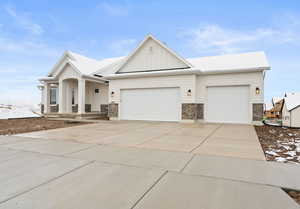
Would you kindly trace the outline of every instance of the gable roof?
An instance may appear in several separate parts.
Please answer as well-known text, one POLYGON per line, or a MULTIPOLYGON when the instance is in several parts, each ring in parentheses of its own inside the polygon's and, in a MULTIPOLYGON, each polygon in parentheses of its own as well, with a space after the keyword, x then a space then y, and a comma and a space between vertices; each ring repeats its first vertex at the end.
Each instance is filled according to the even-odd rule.
POLYGON ((266 69, 270 68, 270 67, 264 52, 249 52, 251 53, 233 54, 215 56, 203 57, 194 58, 190 58, 186 59, 194 66, 194 68, 200 69, 202 72, 206 72, 221 71, 219 72, 230 70, 253 69, 266 69))
POLYGON ((274 97, 273 96, 272 101, 274 107, 276 103, 283 99, 283 97, 274 97))
MULTIPOLYGON (((178 55, 163 43, 151 35, 148 35, 131 54, 125 57, 120 57, 108 58, 100 60, 93 59, 70 51, 66 51, 48 75, 48 78, 54 78, 53 75, 57 75, 64 66, 63 63, 67 64, 68 63, 76 69, 81 75, 96 76, 101 76, 107 78, 121 76, 116 74, 131 58, 143 45, 147 40, 151 39, 188 66, 188 69, 171 70, 173 71, 168 74, 185 73, 190 73, 205 74, 239 72, 245 72, 266 70, 270 69, 267 59, 264 52, 252 52, 248 53, 214 56, 206 57, 190 58, 184 59, 178 55)), ((146 75, 146 73, 140 73, 136 72, 129 76, 137 76, 133 74, 146 75)), ((155 72, 158 74, 164 72, 155 72)))
POLYGON ((296 92, 298 93, 287 93, 285 97, 284 98, 284 102, 286 106, 288 111, 290 111, 298 107, 299 105, 300 107, 300 92, 296 92))
POLYGON ((99 72, 114 63, 117 63, 125 57, 106 58, 108 59, 96 60, 70 51, 66 51, 61 58, 48 75, 49 76, 53 76, 54 74, 58 74, 61 69, 62 65, 63 62, 68 63, 76 69, 80 74, 85 75, 93 75, 97 72, 99 72))
POLYGON ((154 41, 160 46, 166 50, 172 55, 178 59, 188 67, 192 67, 192 65, 185 59, 178 55, 178 54, 168 47, 163 43, 150 34, 148 34, 145 38, 132 53, 128 55, 120 65, 119 65, 117 70, 116 73, 120 71, 138 52, 148 40, 152 39, 154 41))

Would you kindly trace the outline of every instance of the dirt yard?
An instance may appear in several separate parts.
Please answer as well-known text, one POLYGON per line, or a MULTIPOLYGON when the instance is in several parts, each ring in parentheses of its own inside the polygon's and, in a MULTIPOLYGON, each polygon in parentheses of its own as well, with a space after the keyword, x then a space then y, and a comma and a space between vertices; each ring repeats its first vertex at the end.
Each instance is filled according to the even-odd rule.
POLYGON ((270 161, 285 162, 300 163, 300 129, 293 129, 281 127, 264 126, 256 126, 256 131, 265 154, 267 160, 270 161))
MULTIPOLYGON (((265 154, 267 160, 270 161, 297 163, 300 163, 300 129, 293 129, 281 127, 264 126, 256 126, 255 128, 261 144, 265 154)), ((287 194, 291 197, 300 205, 300 191, 284 190, 287 194)))
POLYGON ((37 131, 51 129, 62 128, 81 125, 83 124, 87 124, 88 123, 74 122, 60 121, 48 120, 44 118, 33 118, 31 119, 1 119, 0 122, 0 135, 9 135, 23 133, 37 131))

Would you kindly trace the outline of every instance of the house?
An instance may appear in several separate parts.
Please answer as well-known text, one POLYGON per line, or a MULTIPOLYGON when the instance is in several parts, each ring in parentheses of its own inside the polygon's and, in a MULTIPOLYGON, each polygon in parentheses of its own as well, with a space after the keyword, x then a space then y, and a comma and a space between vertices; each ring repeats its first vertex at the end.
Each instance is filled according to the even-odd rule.
POLYGON ((282 124, 283 126, 292 127, 300 127, 300 93, 287 93, 289 94, 285 94, 283 105, 282 114, 282 124))
POLYGON ((95 112, 107 113, 111 120, 137 120, 170 121, 191 122, 195 121, 254 124, 260 122, 263 116, 264 92, 264 82, 265 72, 270 68, 264 52, 256 52, 239 54, 192 58, 183 58, 163 43, 151 35, 147 35, 134 51, 126 57, 121 57, 98 60, 91 59, 75 53, 67 51, 45 78, 41 78, 42 88, 42 106, 46 115, 55 112, 59 114, 73 113, 79 116, 95 112))
POLYGON ((282 114, 283 102, 284 102, 283 98, 275 97, 272 98, 272 103, 273 107, 266 110, 265 111, 265 117, 271 119, 280 119, 282 118, 282 114))
POLYGON ((264 108, 264 117, 267 118, 274 118, 275 116, 273 109, 273 104, 269 103, 265 103, 264 108))

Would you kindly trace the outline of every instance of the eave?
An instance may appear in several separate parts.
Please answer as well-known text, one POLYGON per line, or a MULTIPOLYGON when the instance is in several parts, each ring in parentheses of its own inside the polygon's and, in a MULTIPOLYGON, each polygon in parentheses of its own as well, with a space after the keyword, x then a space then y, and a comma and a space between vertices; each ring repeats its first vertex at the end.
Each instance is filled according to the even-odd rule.
POLYGON ((253 68, 235 69, 231 69, 225 70, 227 69, 220 70, 216 70, 204 71, 200 69, 193 68, 187 69, 174 70, 160 71, 139 72, 135 73, 134 73, 112 74, 104 77, 105 79, 110 80, 126 78, 150 77, 164 76, 183 75, 195 74, 196 75, 211 75, 222 74, 241 73, 258 72, 262 72, 271 68, 267 67, 259 67, 257 68, 253 68))

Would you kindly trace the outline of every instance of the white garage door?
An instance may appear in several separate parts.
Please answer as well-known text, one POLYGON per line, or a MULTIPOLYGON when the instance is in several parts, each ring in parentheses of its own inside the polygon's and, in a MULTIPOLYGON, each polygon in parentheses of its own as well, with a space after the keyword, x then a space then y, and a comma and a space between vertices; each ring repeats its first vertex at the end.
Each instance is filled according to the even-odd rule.
POLYGON ((180 115, 179 88, 155 88, 151 89, 141 89, 121 90, 120 117, 124 120, 141 120, 164 121, 179 121, 180 115))
POLYGON ((206 120, 209 122, 240 123, 250 123, 249 112, 249 86, 224 86, 222 87, 208 87, 207 90, 206 116, 206 120))

